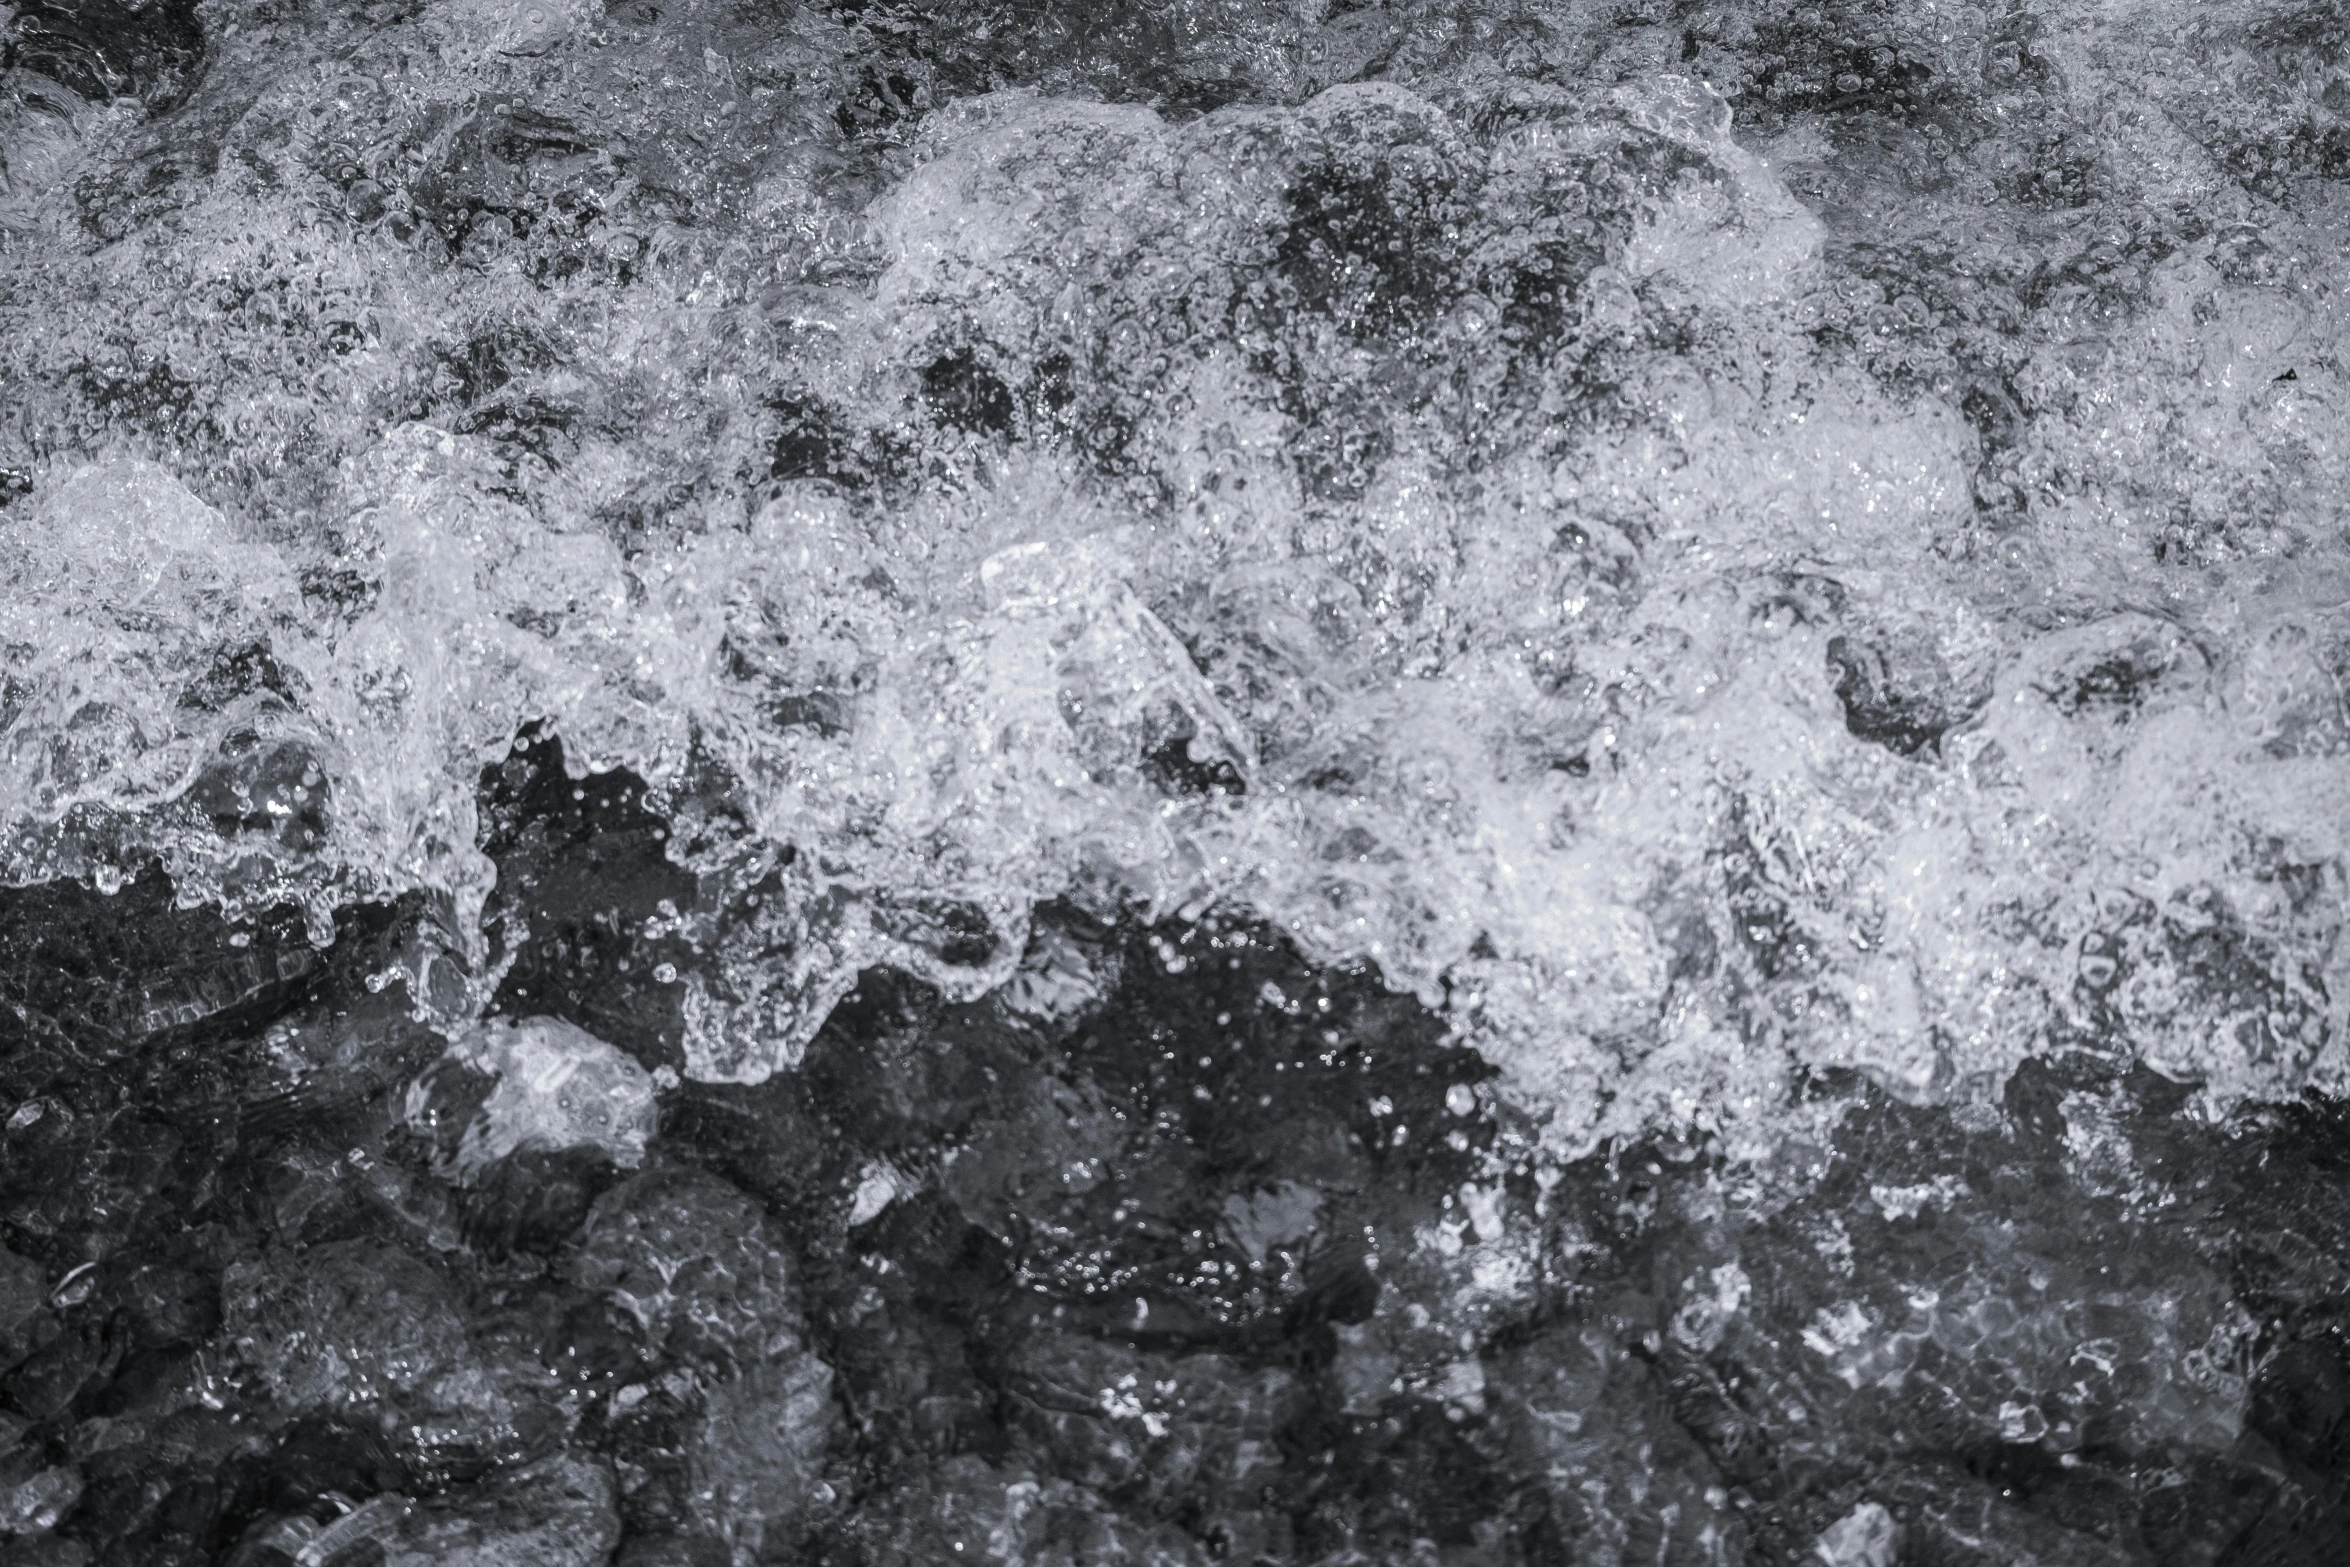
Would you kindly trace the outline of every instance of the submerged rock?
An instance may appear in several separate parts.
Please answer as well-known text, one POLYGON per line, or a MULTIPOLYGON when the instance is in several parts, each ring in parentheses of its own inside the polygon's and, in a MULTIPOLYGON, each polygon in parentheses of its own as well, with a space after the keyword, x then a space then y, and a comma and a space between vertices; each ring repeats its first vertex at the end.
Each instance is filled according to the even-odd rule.
POLYGON ((613 1480, 603 1463, 563 1455, 521 1468, 492 1482, 407 1507, 392 1526, 379 1537, 385 1567, 601 1567, 610 1560, 621 1536, 613 1480))
POLYGON ((223 1277, 224 1329, 275 1399, 290 1410, 347 1411, 431 1406, 458 1411, 484 1392, 457 1294, 441 1270, 395 1246, 356 1238, 240 1264, 223 1277))
POLYGON ((551 1155, 579 1149, 600 1155, 624 1170, 640 1165, 657 1117, 652 1079, 633 1059, 578 1027, 551 1017, 491 1020, 459 1038, 436 1068, 408 1088, 409 1124, 442 1148, 452 1177, 462 1185, 476 1185, 487 1170, 516 1154, 551 1155), (457 1106, 475 1097, 460 1083, 436 1081, 450 1071, 462 1077, 488 1078, 488 1087, 467 1116, 457 1106))
MULTIPOLYGON (((72 1467, 48 1467, 23 1477, 0 1470, 0 1533, 12 1535, 43 1534, 53 1529, 61 1519, 70 1514, 81 1498, 84 1485, 80 1473, 72 1467)), ((21 1464, 11 1461, 7 1470, 20 1470, 21 1464)), ((11 1454, 12 1461, 22 1455, 11 1454)))
POLYGON ((735 1563, 759 1562, 792 1552, 826 1512, 838 1493, 822 1477, 838 1426, 832 1370, 813 1354, 780 1356, 712 1384, 704 1395, 702 1423, 686 1453, 689 1493, 696 1516, 728 1547, 735 1563))
POLYGON ((26 1333, 49 1291, 46 1272, 37 1262, 0 1248, 0 1359, 12 1362, 23 1354, 26 1333))
POLYGON ((800 1348, 804 1331, 793 1264, 781 1237, 756 1203, 720 1179, 691 1169, 655 1168, 618 1185, 598 1199, 567 1267, 573 1283, 605 1296, 635 1317, 650 1342, 716 1366, 755 1367, 800 1348))

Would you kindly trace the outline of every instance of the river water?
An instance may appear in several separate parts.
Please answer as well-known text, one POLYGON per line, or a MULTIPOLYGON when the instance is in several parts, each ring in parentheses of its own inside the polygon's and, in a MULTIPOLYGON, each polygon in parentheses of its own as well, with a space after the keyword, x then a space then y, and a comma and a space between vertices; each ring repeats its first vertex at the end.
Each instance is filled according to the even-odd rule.
MULTIPOLYGON (((984 1232, 1078 1223, 998 1186, 1021 1157, 1058 1162, 1062 1201, 1164 1178, 1225 1217, 1268 1300, 1370 1276, 1278 1260, 1320 1235, 1359 1154, 1320 1164, 1293 1139, 1404 1146, 1459 1121, 1444 1212, 1365 1219, 1431 1256, 1550 1224, 1533 1253, 1459 1263, 1432 1297, 1443 1363, 1358 1337, 1398 1304, 1306 1316, 1332 1408, 1368 1420, 1383 1363, 1439 1432, 1485 1419, 1487 1381, 1538 1350, 1474 1345, 1604 1235, 1560 1240, 1553 1191, 1607 1185, 1628 1151, 1693 1184, 1665 1202, 1712 1237, 1640 1286, 1700 1363, 1770 1270, 1721 1240, 1723 1190, 1760 1226, 1792 1203, 1856 1201, 1883 1228, 1965 1211, 2065 1248, 1920 1147, 2036 1125, 2057 1141, 2018 1157, 2083 1194, 2161 1208, 2134 1163, 2148 1138, 2239 1139, 2350 1079, 2350 57, 2340 7, 578 1, 0 11, 0 880, 47 939, 7 991, 28 1060, 44 1049, 119 1063, 165 1038, 246 1041, 233 1101, 358 1071, 322 1100, 428 1120, 439 1080, 402 1055, 457 1040, 449 1070, 502 1086, 449 1112, 488 1118, 417 1168, 462 1193, 521 1150, 605 1146, 607 1173, 697 1154, 693 1116, 768 1117, 822 1143, 858 1226, 930 1192, 984 1232), (909 1088, 886 1136, 858 1098, 908 1029, 1054 1040, 1034 1123, 999 1091, 983 1132, 909 1088), (1236 1083, 1197 1076, 1228 1052, 1272 1051, 1253 1153, 1140 1151, 1101 1129, 1236 1083), (511 1086, 607 1083, 629 1141, 511 1086), (1852 1137, 1909 1141, 1881 1178, 1817 1198, 1852 1137), (129 972, 84 952, 117 906, 129 972), (1417 1061, 1415 1091, 1327 1078, 1417 1061)), ((1851 1392, 1990 1337, 2015 1349, 2021 1386, 2058 1381, 2079 1343, 2245 1359, 2236 1370, 2136 1384, 2122 1473, 2239 1448, 2252 1362, 2296 1342, 2219 1275, 2127 1306, 2169 1350, 2016 1306, 2022 1286, 1972 1251, 1974 1327, 1937 1329, 1922 1283, 1831 1301, 1843 1222, 1812 1215, 1787 1352, 1851 1392)), ((1520 1502, 1387 1536, 1297 1527, 1267 1560, 1633 1560, 1631 1537, 1520 1502)), ((1938 1481, 1805 1503, 1782 1525, 1716 1521, 1685 1547, 1926 1561, 1938 1481)), ((947 1443, 932 1485, 1083 1487, 1178 1535, 1181 1485, 947 1443)), ((805 1368, 715 1380, 696 1411, 716 1431, 762 1399, 834 1398, 805 1368)), ((1985 1415, 1998 1440, 2077 1463, 2090 1415, 1985 1415)), ((1199 1327, 1097 1339, 1240 1364, 1271 1352, 1199 1327)), ((806 1520, 807 1441, 742 1515, 806 1520)), ((1677 1519, 1756 1488, 1701 1440, 1720 1474, 1674 1492, 1677 1519)), ((999 1555, 1127 1560, 1011 1525, 999 1555)), ((304 1376, 263 1355, 271 1399, 309 1408, 304 1376)), ((1092 1292, 1040 1261, 1035 1287, 1064 1305, 1092 1292)), ((740 1561, 789 1531, 719 1530, 740 1561)))

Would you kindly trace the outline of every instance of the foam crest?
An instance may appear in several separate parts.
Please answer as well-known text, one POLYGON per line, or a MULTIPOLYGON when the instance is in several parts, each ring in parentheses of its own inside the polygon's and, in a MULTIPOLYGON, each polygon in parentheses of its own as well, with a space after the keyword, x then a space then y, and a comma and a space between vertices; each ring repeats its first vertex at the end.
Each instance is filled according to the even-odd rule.
MULTIPOLYGON (((1721 100, 1689 79, 1651 75, 1600 92, 1529 81, 1429 98, 1387 81, 1193 117, 1005 92, 927 115, 850 241, 835 245, 802 141, 704 193, 759 220, 726 244, 682 220, 595 235, 570 283, 514 228, 464 237, 465 267, 365 266, 382 234, 304 238, 320 313, 373 289, 373 320, 309 414, 316 489, 255 477, 250 526, 140 461, 58 466, 7 520, 6 876, 120 878, 158 854, 188 899, 305 903, 322 938, 340 901, 424 896, 459 982, 411 985, 454 1028, 495 988, 476 787, 522 727, 551 726, 578 769, 632 769, 698 892, 662 926, 699 954, 680 974, 690 1072, 749 1081, 790 1065, 863 969, 889 963, 972 1000, 1015 979, 1041 902, 1162 915, 1233 905, 1280 924, 1319 962, 1365 964, 1449 1015, 1570 1150, 1665 1122, 1763 1138, 1812 1075, 1850 1067, 1913 1099, 1989 1098, 2034 1053, 2129 1047, 2225 1104, 2343 1078, 2342 882, 2350 594, 2318 481, 2341 467, 2322 307, 2235 285, 2204 261, 2168 263, 2102 359, 2047 343, 1971 388, 1871 358, 1932 307, 1842 268, 1821 218, 1781 178, 1802 149, 1742 146, 1721 100), (2185 430, 2214 456, 2175 497, 2128 460, 2185 430), (2211 556, 2201 577, 2171 571, 2174 532, 2211 556)), ((551 111, 463 130, 510 161, 563 153, 563 178, 624 202, 551 111)), ((436 12, 482 81, 526 71, 504 40, 526 12, 436 12)), ((190 255, 243 266, 245 199, 224 184, 194 210, 190 255)), ((1994 245, 1930 280, 1991 311, 2011 267, 1994 245)), ((534 49, 584 51, 554 8, 534 49)))

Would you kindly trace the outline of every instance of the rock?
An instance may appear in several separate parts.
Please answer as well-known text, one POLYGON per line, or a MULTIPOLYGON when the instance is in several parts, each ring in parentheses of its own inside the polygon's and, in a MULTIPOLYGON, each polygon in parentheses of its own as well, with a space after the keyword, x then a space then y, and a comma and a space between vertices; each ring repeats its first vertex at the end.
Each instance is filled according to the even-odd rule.
POLYGON ((1883 1506, 1870 1502, 1862 1504, 1821 1533, 1814 1552, 1829 1567, 1895 1567, 1898 1534, 1894 1520, 1883 1506))
POLYGON ((1010 1382, 1021 1400, 1020 1424, 1034 1436, 1037 1451, 1061 1477, 1164 1515, 1188 1507, 1206 1518, 1250 1513, 1262 1505, 1258 1491, 1276 1464, 1280 1435, 1311 1408, 1312 1399, 1295 1374, 1282 1368, 1255 1369, 1219 1354, 1154 1355, 1092 1340, 1039 1332, 1017 1349, 1010 1382))
POLYGON ((268 1496, 273 1505, 283 1508, 314 1508, 334 1496, 363 1497, 411 1490, 415 1478, 379 1420, 366 1419, 362 1411, 360 1418, 346 1420, 320 1414, 305 1415, 284 1428, 267 1452, 268 1496))
POLYGON ((692 1496, 702 1518, 729 1544, 738 1563, 768 1560, 795 1550, 799 1531, 835 1494, 819 1473, 838 1424, 831 1369, 812 1354, 801 1354, 753 1368, 715 1384, 706 1392, 702 1425, 687 1455, 692 1496))
POLYGON ((1115 953, 1105 951, 1064 926, 1040 921, 1016 973, 999 994, 1003 1005, 1014 1012, 1042 1023, 1061 1023, 1077 1017, 1099 1002, 1115 978, 1115 953))
POLYGON ((0 1369, 5 1369, 29 1347, 24 1334, 33 1316, 43 1305, 47 1292, 47 1272, 37 1263, 0 1246, 0 1369))
POLYGON ((804 1327, 782 1238, 755 1202, 717 1177, 689 1169, 665 1168, 646 1171, 599 1197, 568 1269, 577 1286, 603 1294, 637 1317, 649 1342, 704 1365, 748 1369, 800 1349, 804 1327))
POLYGON ((530 1465, 493 1481, 412 1506, 382 1540, 385 1567, 603 1567, 621 1540, 611 1470, 599 1461, 562 1454, 530 1465))
POLYGON ((67 1466, 46 1467, 12 1484, 0 1484, 0 1534, 29 1534, 50 1530, 72 1511, 82 1496, 83 1480, 78 1470, 67 1466))
POLYGON ((644 782, 622 768, 573 779, 562 740, 553 734, 526 730, 505 758, 484 769, 480 790, 484 849, 498 864, 498 883, 484 911, 485 927, 498 933, 511 957, 495 1006, 510 1015, 555 1015, 621 1047, 647 1066, 682 1064, 681 986, 673 976, 694 963, 694 948, 673 928, 700 914, 695 877, 665 856, 671 824, 646 806, 644 782))
POLYGON ((137 866, 109 892, 71 880, 0 889, 0 1038, 23 1057, 33 1048, 114 1054, 148 1039, 217 1038, 266 1024, 298 1003, 325 966, 308 939, 299 910, 280 906, 235 924, 210 908, 180 908, 175 885, 150 862, 137 866))
POLYGON ((120 1348, 106 1344, 96 1323, 37 1317, 36 1347, 0 1382, 0 1392, 15 1411, 36 1420, 46 1420, 69 1410, 86 1389, 112 1372, 120 1362, 120 1348))
POLYGON ((2275 1444, 2286 1455, 2317 1473, 2341 1473, 2350 1457, 2350 1367, 2329 1341, 2305 1340, 2283 1344, 2257 1374, 2246 1422, 2275 1444))
POLYGON ((989 1559, 1040 1564, 1085 1563, 1092 1567, 1205 1567, 1211 1559, 1205 1546, 1174 1525, 1127 1520, 1091 1491, 1064 1481, 1044 1480, 1018 1467, 997 1467, 970 1455, 947 1460, 914 1482, 896 1489, 863 1521, 856 1537, 872 1561, 908 1565, 989 1559))
POLYGON ((650 1536, 632 1534, 616 1558, 617 1567, 729 1567, 732 1555, 724 1544, 706 1537, 670 1535, 650 1536))
POLYGON ((372 1240, 350 1240, 269 1255, 231 1268, 223 1280, 224 1336, 284 1412, 325 1416, 356 1427, 379 1422, 394 1435, 393 1456, 399 1465, 425 1475, 460 1474, 531 1451, 562 1425, 542 1397, 554 1391, 523 1335, 476 1333, 476 1311, 440 1269, 396 1247, 372 1240))
POLYGON ((91 1548, 79 1540, 63 1538, 52 1533, 19 1537, 0 1550, 0 1567, 88 1567, 94 1558, 91 1548))
POLYGON ((455 1294, 439 1270, 400 1249, 368 1239, 331 1243, 236 1265, 223 1278, 224 1321, 231 1340, 281 1404, 292 1410, 345 1410, 367 1405, 403 1403, 473 1367, 473 1356, 455 1294))
POLYGON ((550 1017, 487 1021, 452 1044, 440 1067, 409 1087, 407 1113, 411 1126, 437 1140, 452 1176, 462 1185, 474 1185, 488 1167, 518 1152, 557 1154, 576 1149, 593 1150, 625 1170, 639 1166, 657 1121, 653 1079, 632 1058, 575 1025, 550 1017), (435 1092, 437 1074, 451 1068, 490 1079, 490 1087, 469 1116, 459 1117, 453 1149, 441 1113, 443 1095, 435 1092))
POLYGON ((968 1218, 1002 1237, 1016 1232, 1049 1190, 1056 1196, 1080 1195, 1098 1185, 1131 1134, 1128 1123, 1092 1084, 1073 1084, 1057 1078, 1036 1078, 1025 1101, 979 1127, 946 1170, 942 1188, 968 1218))
POLYGON ((463 1229, 468 1246, 495 1260, 519 1252, 552 1253, 584 1223, 595 1197, 609 1183, 610 1167, 595 1150, 576 1148, 557 1153, 519 1151, 491 1165, 463 1197, 463 1229))
POLYGON ((351 1560, 363 1551, 376 1556, 405 1519, 412 1505, 405 1496, 383 1493, 353 1507, 344 1497, 329 1504, 346 1509, 322 1524, 307 1513, 298 1513, 269 1521, 253 1530, 237 1556, 239 1567, 278 1567, 278 1563, 328 1563, 351 1560))
POLYGON ((115 1291, 141 1346, 158 1349, 207 1342, 220 1325, 218 1280, 194 1268, 158 1260, 139 1264, 115 1291))
POLYGON ((1607 1541, 1645 1532, 1666 1543, 1693 1545, 1708 1534, 1723 1540, 1733 1561, 1746 1531, 1724 1504, 1724 1476, 1684 1424, 1652 1368, 1589 1326, 1579 1333, 1544 1335, 1497 1358, 1486 1374, 1495 1438, 1510 1472, 1541 1476, 1539 1516, 1525 1525, 1575 1558, 1607 1541))
MULTIPOLYGON (((833 1495, 819 1473, 839 1425, 831 1369, 804 1346, 805 1324, 783 1239, 755 1202, 721 1180, 697 1171, 659 1168, 629 1180, 600 1198, 571 1261, 571 1279, 632 1319, 653 1350, 700 1373, 698 1380, 680 1371, 663 1378, 654 1404, 682 1403, 672 1421, 687 1517, 725 1542, 739 1564, 795 1550, 799 1534, 833 1495)), ((565 1321, 574 1336, 555 1356, 565 1372, 588 1380, 632 1370, 636 1349, 621 1336, 575 1313, 565 1321)), ((615 1408, 634 1408, 648 1399, 641 1383, 616 1394, 615 1408)))
POLYGON ((1842 634, 1828 639, 1826 659, 1850 734, 1905 756, 1917 755, 1936 744, 1944 733, 1978 709, 1988 692, 1959 690, 1937 649, 1914 631, 1906 636, 1882 635, 1872 640, 1842 634))

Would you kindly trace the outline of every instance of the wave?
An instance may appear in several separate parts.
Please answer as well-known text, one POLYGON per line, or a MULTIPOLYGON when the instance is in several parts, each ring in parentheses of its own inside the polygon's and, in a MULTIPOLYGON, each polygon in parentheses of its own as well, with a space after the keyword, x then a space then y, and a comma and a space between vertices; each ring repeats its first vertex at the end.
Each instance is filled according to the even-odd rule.
POLYGON ((806 17, 694 90, 766 119, 722 168, 664 166, 657 136, 613 137, 526 60, 559 40, 446 48, 447 81, 417 89, 360 46, 334 107, 285 133, 306 209, 221 160, 159 229, 116 233, 55 188, 16 192, 7 289, 51 279, 50 331, 11 350, 25 491, 0 516, 0 877, 118 887, 159 861, 181 898, 241 917, 295 903, 325 944, 341 907, 423 894, 436 934, 394 977, 452 1030, 483 1012, 528 931, 484 922, 498 895, 479 794, 521 736, 555 733, 573 777, 633 776, 688 892, 642 934, 672 947, 688 1075, 749 1082, 790 1066, 862 971, 887 964, 972 1001, 1017 978, 1040 903, 1155 919, 1237 909, 1440 1010, 1568 1151, 1664 1124, 1768 1139, 1821 1071, 1851 1067, 1910 1100, 1988 1100, 2034 1055, 2129 1052, 2229 1105, 2345 1083, 2350 597, 2339 516, 2343 390, 2321 306, 2222 272, 2208 244, 2130 260, 2137 297, 2100 306, 2094 269, 2031 226, 1868 265, 1789 183, 1804 146, 1740 140, 1711 90, 1655 73, 1604 91, 1502 79, 1432 94, 1369 82, 1196 114, 1010 90, 948 102, 854 170, 755 91, 758 72, 818 68, 837 39, 806 17), (2000 308, 2076 311, 2004 360, 1975 339, 2000 308))

